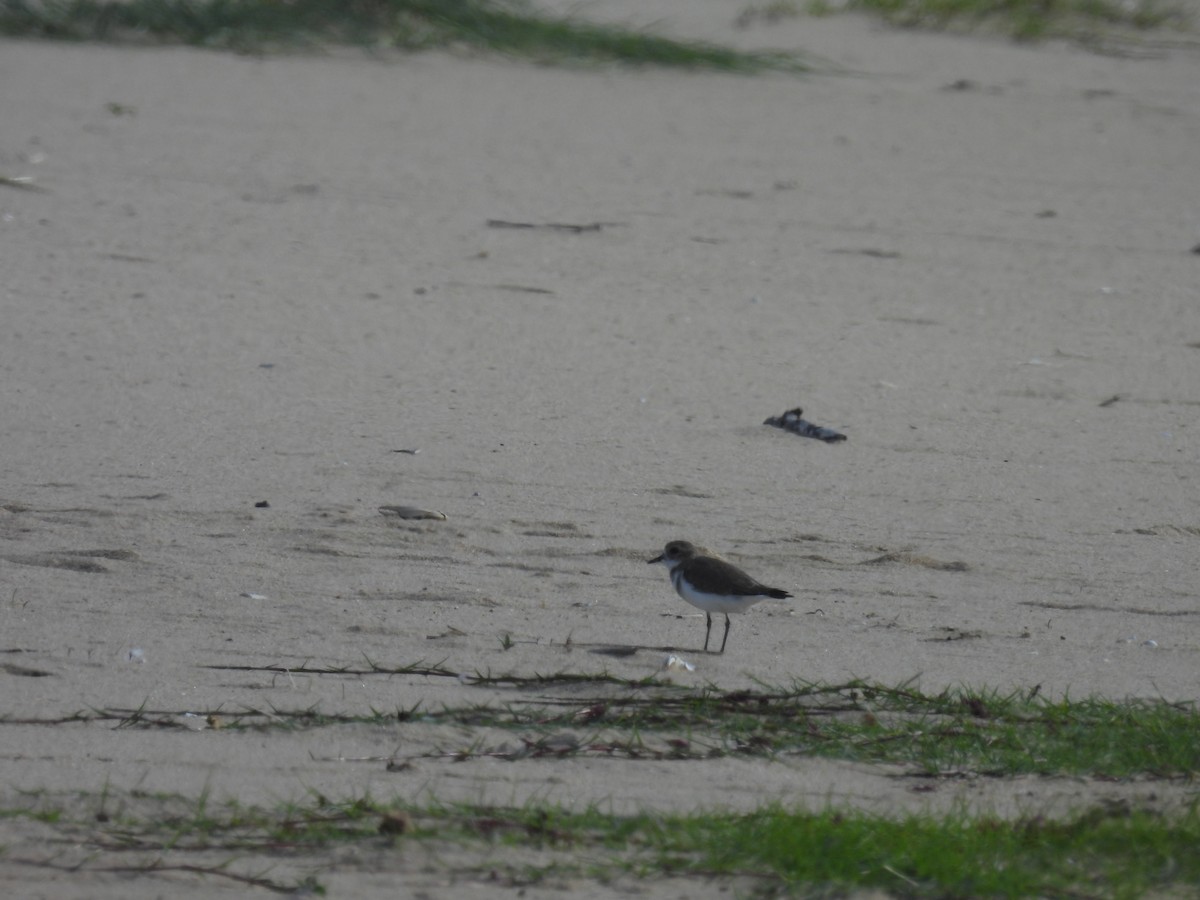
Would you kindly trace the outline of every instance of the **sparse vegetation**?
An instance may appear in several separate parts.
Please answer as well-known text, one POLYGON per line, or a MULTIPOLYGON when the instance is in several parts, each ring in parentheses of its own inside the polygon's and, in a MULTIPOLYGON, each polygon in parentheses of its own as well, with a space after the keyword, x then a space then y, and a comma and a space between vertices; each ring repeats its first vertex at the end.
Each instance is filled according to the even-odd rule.
POLYGON ((848 10, 864 12, 876 15, 897 26, 945 30, 990 30, 1005 33, 1019 40, 1036 40, 1054 37, 1067 37, 1086 40, 1107 29, 1144 29, 1186 25, 1187 17, 1182 6, 1169 0, 1000 0, 810 0, 808 8, 811 13, 819 15, 848 10))
MULTIPOLYGON (((593 807, 578 812, 539 804, 513 808, 432 803, 418 807, 362 797, 339 801, 317 796, 307 804, 265 808, 174 796, 105 798, 99 808, 120 805, 120 814, 98 816, 96 798, 30 794, 25 804, 0 810, 0 818, 30 818, 53 826, 90 851, 84 871, 154 874, 179 873, 235 881, 278 892, 323 892, 320 870, 339 847, 354 844, 379 847, 402 840, 425 848, 445 866, 448 845, 473 849, 475 861, 456 870, 454 875, 535 883, 550 873, 609 880, 622 874, 750 878, 770 893, 824 894, 875 888, 901 896, 1142 896, 1151 891, 1192 890, 1200 880, 1200 815, 1194 807, 1175 817, 1121 808, 1095 808, 1064 820, 912 816, 894 818, 834 810, 804 813, 775 806, 748 813, 706 812, 681 815, 615 815, 593 807), (273 862, 269 871, 251 869, 245 860, 249 857, 273 862), (521 850, 539 850, 538 863, 521 858, 521 850)), ((38 865, 73 867, 53 860, 38 865)))
MULTIPOLYGON (((419 51, 440 48, 459 48, 559 64, 612 63, 750 73, 766 71, 806 72, 814 66, 798 51, 741 51, 708 42, 671 39, 644 29, 601 24, 542 13, 525 0, 236 0, 0 0, 0 33, 17 36, 133 43, 173 43, 257 53, 350 44, 374 50, 419 51)), ((1088 41, 1108 30, 1188 26, 1188 15, 1174 0, 836 0, 769 0, 747 4, 733 20, 741 27, 778 24, 802 14, 825 15, 846 10, 868 12, 900 27, 999 31, 1025 41, 1064 36, 1088 41)))
MULTIPOLYGON (((772 805, 744 814, 711 809, 671 815, 569 809, 542 803, 510 807, 310 797, 309 802, 266 808, 199 797, 122 793, 107 785, 98 794, 23 793, 0 809, 9 836, 22 819, 79 846, 84 858, 32 857, 6 837, 5 863, 95 873, 180 874, 240 883, 271 891, 321 893, 322 867, 335 865, 338 847, 406 841, 428 850, 432 866, 453 866, 454 877, 499 877, 511 884, 534 883, 553 874, 590 878, 674 876, 736 879, 772 894, 832 894, 874 889, 904 896, 1141 896, 1151 891, 1183 896, 1200 884, 1200 810, 1195 799, 1144 808, 1124 801, 1097 804, 1065 818, 1048 818, 1037 810, 1011 818, 967 813, 876 815, 848 808, 801 810, 772 805)), ((417 758, 458 765, 489 756, 530 765, 588 757, 661 760, 684 766, 720 756, 768 760, 817 757, 898 767, 893 777, 913 779, 914 789, 934 778, 1086 777, 1191 784, 1200 770, 1200 718, 1194 705, 1143 701, 1045 699, 1033 691, 954 690, 929 695, 911 685, 804 683, 731 691, 590 673, 462 675, 435 663, 388 667, 368 661, 358 668, 304 666, 308 677, 393 677, 395 673, 451 678, 510 698, 436 709, 417 704, 393 711, 213 710, 98 709, 46 720, 0 717, 0 725, 67 727, 105 723, 124 730, 195 728, 200 717, 230 740, 281 730, 373 727, 405 730, 409 755, 324 759, 340 765, 374 765, 405 772, 417 758), (420 743, 421 728, 455 725, 468 739, 449 747, 420 743), (513 734, 507 742, 477 736, 499 729, 513 734)))
POLYGON ((797 53, 743 52, 705 42, 673 40, 650 32, 543 14, 518 0, 267 0, 0 0, 0 33, 66 40, 176 43, 249 52, 349 44, 370 48, 413 51, 454 47, 556 63, 613 63, 705 69, 733 72, 805 71, 810 67, 797 53))
MULTIPOLYGON (((329 728, 352 725, 457 725, 506 729, 518 740, 494 746, 480 743, 422 752, 419 756, 462 759, 490 756, 507 759, 576 756, 688 760, 727 756, 773 758, 822 758, 904 766, 911 777, 978 776, 990 777, 1083 775, 1110 778, 1145 777, 1191 779, 1200 774, 1200 715, 1194 706, 1144 701, 1116 702, 1100 698, 1049 700, 1024 692, 960 690, 926 694, 908 684, 893 687, 856 681, 833 685, 806 683, 748 691, 722 691, 710 686, 693 690, 655 679, 625 680, 603 673, 562 673, 555 675, 477 674, 466 676, 422 663, 396 668, 321 669, 309 667, 290 671, 364 677, 370 674, 421 673, 454 677, 474 687, 539 687, 544 696, 489 705, 351 713, 326 712, 315 707, 296 710, 213 710, 189 713, 145 708, 93 710, 36 723, 50 725, 106 721, 121 729, 179 729, 203 717, 211 727, 233 732, 329 728), (545 697, 544 692, 557 686, 572 688, 561 697, 545 697), (587 732, 564 739, 564 729, 582 729, 587 732)), ((397 762, 398 757, 362 761, 397 762)), ((0 726, 18 720, 0 718, 0 726)))

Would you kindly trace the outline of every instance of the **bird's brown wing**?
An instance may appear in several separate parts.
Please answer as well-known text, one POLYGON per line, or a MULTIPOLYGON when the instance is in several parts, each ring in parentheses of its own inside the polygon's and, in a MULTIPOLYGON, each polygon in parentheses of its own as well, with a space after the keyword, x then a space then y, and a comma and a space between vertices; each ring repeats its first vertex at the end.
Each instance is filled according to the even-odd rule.
POLYGON ((769 595, 773 589, 766 587, 741 570, 729 563, 708 557, 699 557, 691 562, 687 570, 688 578, 698 590, 732 596, 746 596, 769 595), (723 583, 724 587, 718 588, 713 585, 723 583))

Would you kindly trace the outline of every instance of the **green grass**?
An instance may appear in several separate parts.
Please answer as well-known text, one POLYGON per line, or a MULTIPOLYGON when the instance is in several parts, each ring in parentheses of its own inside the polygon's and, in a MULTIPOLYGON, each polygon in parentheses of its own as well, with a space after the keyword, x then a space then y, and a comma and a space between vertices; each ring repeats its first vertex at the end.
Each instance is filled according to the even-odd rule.
MULTIPOLYGON (((797 52, 740 51, 708 42, 673 40, 646 30, 591 23, 581 19, 539 13, 525 0, 187 0, 0 0, 0 34, 61 40, 172 43, 249 52, 317 48, 337 44, 410 51, 455 47, 552 63, 612 63, 749 73, 769 71, 810 72, 813 65, 797 52)), ((1026 40, 1060 36, 1088 39, 1112 28, 1188 27, 1188 17, 1176 0, 841 0, 808 0, 807 9, 817 15, 849 8, 874 14, 897 26, 942 29, 992 29, 1026 40)), ((800 5, 790 0, 747 5, 736 19, 737 24, 772 23, 799 15, 800 5)))
POLYGON ((1171 884, 1194 885, 1200 880, 1200 855, 1192 852, 1200 835, 1200 818, 1193 812, 1173 823, 1151 814, 1094 811, 1066 821, 975 819, 955 815, 941 820, 917 815, 893 821, 863 814, 847 815, 831 811, 814 815, 770 809, 742 816, 688 818, 673 824, 668 842, 673 853, 694 854, 700 870, 725 873, 767 870, 790 888, 877 888, 908 896, 1020 897, 1075 894, 1134 897, 1171 884))
MULTIPOLYGON (((0 0, 0 34, 61 40, 183 44, 256 53, 349 44, 374 49, 422 50, 453 47, 559 64, 619 64, 752 73, 765 71, 810 72, 813 64, 797 52, 741 51, 707 42, 670 39, 647 30, 592 23, 582 19, 540 13, 522 0, 181 0, 0 0)), ((1187 26, 1189 20, 1176 0, 845 0, 808 0, 807 9, 816 15, 849 8, 874 14, 897 26, 943 29, 995 29, 1024 41, 1064 35, 1086 40, 1111 29, 1187 26)), ((739 24, 772 23, 799 15, 800 5, 792 0, 747 5, 735 20, 739 24)))
MULTIPOLYGON (((902 766, 911 777, 1040 775, 1065 776, 1193 778, 1200 774, 1200 715, 1194 705, 1141 700, 1115 701, 1099 698, 1049 700, 1023 691, 1005 693, 962 689, 926 694, 908 685, 893 687, 859 681, 836 684, 803 683, 755 690, 721 691, 711 686, 692 688, 645 680, 627 681, 603 673, 554 675, 477 675, 472 685, 508 689, 515 693, 509 701, 357 712, 324 712, 320 708, 192 711, 228 733, 310 730, 348 726, 446 725, 507 730, 517 738, 506 747, 477 744, 423 751, 420 755, 442 758, 554 758, 588 756, 612 758, 689 760, 719 757, 819 758, 902 766), (519 694, 528 686, 539 689, 533 700, 519 694), (562 696, 547 696, 556 686, 564 690, 562 696), (565 732, 574 736, 570 743, 557 739, 565 732)), ((0 718, 0 724, 59 725, 106 720, 121 729, 183 729, 182 711, 143 708, 107 709, 42 720, 0 718)), ((416 671, 455 675, 439 667, 410 666, 399 669, 295 669, 334 676, 416 671)))
MULTIPOLYGON (((870 889, 908 897, 1086 897, 1197 896, 1200 888, 1200 805, 1193 785, 1200 770, 1200 718, 1194 705, 1140 700, 1042 698, 1034 691, 950 690, 927 694, 912 685, 797 683, 732 691, 619 678, 603 673, 476 675, 465 683, 489 691, 488 702, 431 708, 421 704, 393 711, 213 710, 205 713, 222 740, 260 742, 273 731, 377 727, 413 749, 411 757, 336 759, 337 764, 395 768, 459 765, 487 756, 535 767, 554 759, 560 779, 573 758, 650 759, 685 767, 719 756, 762 761, 816 757, 887 766, 892 777, 911 778, 917 791, 932 777, 1005 779, 1023 775, 1035 791, 1038 778, 1139 779, 1172 799, 1148 804, 1110 800, 1056 818, 1043 815, 1032 798, 1025 813, 1010 817, 977 812, 876 814, 837 805, 815 811, 768 805, 745 814, 720 810, 622 815, 597 807, 574 809, 540 803, 507 807, 313 796, 304 802, 265 807, 199 797, 104 790, 81 796, 29 791, 0 809, 0 859, 8 869, 24 864, 69 872, 138 874, 231 881, 279 893, 322 890, 321 871, 350 859, 374 860, 396 842, 446 878, 492 878, 513 886, 567 877, 599 880, 661 876, 722 881, 733 891, 830 897, 870 889), (37 841, 78 845, 86 860, 35 854, 20 822, 39 829, 37 841), (457 746, 430 749, 421 728, 451 724, 463 734, 457 746), (510 737, 493 748, 478 736, 499 729, 510 737), (347 845, 362 846, 362 854, 338 854, 347 845)), ((133 708, 42 719, 0 717, 0 727, 111 727, 129 731, 182 728, 182 711, 133 708)), ((442 665, 389 668, 369 662, 361 669, 304 667, 310 677, 361 678, 401 671, 429 678, 460 676, 442 665)))
POLYGON ((1187 17, 1181 5, 1170 0, 993 0, 849 0, 843 5, 821 0, 810 0, 809 9, 818 14, 844 9, 867 12, 876 15, 897 26, 942 29, 996 30, 1022 40, 1035 40, 1053 37, 1086 37, 1108 29, 1144 29, 1166 27, 1187 27, 1187 17))
POLYGON ((420 807, 377 802, 366 796, 339 802, 317 797, 307 804, 265 808, 228 803, 216 808, 204 798, 171 797, 106 799, 125 806, 121 815, 97 820, 90 798, 56 798, 31 794, 27 806, 0 810, 0 819, 28 817, 56 828, 94 853, 80 868, 85 872, 188 872, 251 883, 280 892, 299 889, 321 892, 319 870, 333 858, 320 855, 350 844, 379 849, 400 842, 428 847, 437 865, 453 867, 453 877, 497 877, 498 870, 527 883, 553 874, 608 881, 621 875, 751 879, 763 892, 826 896, 871 888, 910 897, 1143 896, 1153 890, 1191 897, 1200 883, 1200 814, 1194 806, 1173 817, 1121 807, 1092 809, 1064 819, 910 815, 895 818, 833 809, 809 813, 772 806, 746 814, 703 812, 679 815, 615 815, 593 807, 577 812, 540 804, 514 808, 430 803, 420 807), (265 875, 273 864, 299 860, 309 871, 294 878, 265 875), (447 846, 470 849, 473 861, 448 862, 447 846), (118 857, 130 853, 154 854, 152 862, 122 863, 118 857), (203 853, 234 854, 227 862, 202 863, 203 853), (521 850, 537 851, 537 857, 522 858, 521 850))
POLYGON ((797 53, 741 52, 709 43, 672 40, 649 32, 536 13, 518 0, 203 0, 0 0, 0 33, 68 40, 178 43, 251 52, 341 44, 409 50, 457 47, 556 63, 578 62, 677 67, 747 73, 768 70, 799 72, 810 68, 797 53))

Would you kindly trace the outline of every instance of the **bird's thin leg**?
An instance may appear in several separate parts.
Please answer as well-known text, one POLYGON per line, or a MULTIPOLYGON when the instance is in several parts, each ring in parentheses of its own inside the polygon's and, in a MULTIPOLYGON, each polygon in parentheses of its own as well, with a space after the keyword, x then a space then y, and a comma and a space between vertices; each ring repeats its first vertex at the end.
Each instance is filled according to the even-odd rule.
POLYGON ((725 627, 722 644, 720 652, 723 654, 731 624, 731 621, 728 614, 725 614, 725 627))
POLYGON ((707 650, 711 628, 711 615, 706 612, 706 635, 704 647, 704 652, 707 652, 707 650))

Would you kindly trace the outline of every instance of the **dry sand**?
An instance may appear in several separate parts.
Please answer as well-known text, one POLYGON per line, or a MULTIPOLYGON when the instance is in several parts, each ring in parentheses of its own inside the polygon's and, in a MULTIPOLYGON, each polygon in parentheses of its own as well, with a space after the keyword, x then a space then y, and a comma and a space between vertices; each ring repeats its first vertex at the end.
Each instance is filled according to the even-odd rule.
MULTIPOLYGON (((752 78, 656 71, 574 71, 445 55, 252 59, 197 51, 0 42, 0 175, 33 175, 42 192, 0 186, 3 272, 0 415, 0 713, 12 720, 144 707, 195 727, 158 730, 2 725, 0 800, 11 807, 23 792, 165 792, 269 804, 310 795, 607 804, 618 810, 849 804, 880 813, 968 804, 1010 813, 1162 788, 1072 783, 974 783, 917 795, 883 771, 826 762, 423 761, 401 773, 343 759, 408 754, 513 736, 415 724, 266 733, 213 731, 190 712, 307 708, 337 713, 514 700, 514 689, 473 687, 451 677, 334 677, 218 668, 437 664, 456 672, 655 674, 668 647, 698 665, 690 681, 721 686, 862 678, 880 682, 1193 700, 1200 686, 1198 430, 1200 388, 1200 48, 1187 40, 1128 43, 1120 54, 893 31, 852 16, 735 31, 736 3, 656 4, 669 31, 741 43, 804 47, 852 71, 842 76, 752 78), (646 561, 672 537, 704 543, 797 597, 736 618, 724 656, 699 654, 704 624, 646 561), (794 405, 850 440, 829 446, 759 424, 794 405), (446 521, 405 521, 380 515, 387 503, 437 508, 446 521), (590 230, 489 227, 488 221, 591 224, 590 230)), ((141 881, 12 865, 43 853, 40 825, 4 823, 9 896, 202 896, 225 886, 185 875, 141 881)), ((494 889, 366 851, 321 873, 334 896, 394 895, 398 883, 433 896, 484 896, 494 889)), ((591 4, 584 12, 622 17, 630 6, 591 4)), ((713 887, 661 882, 660 893, 713 887)))

